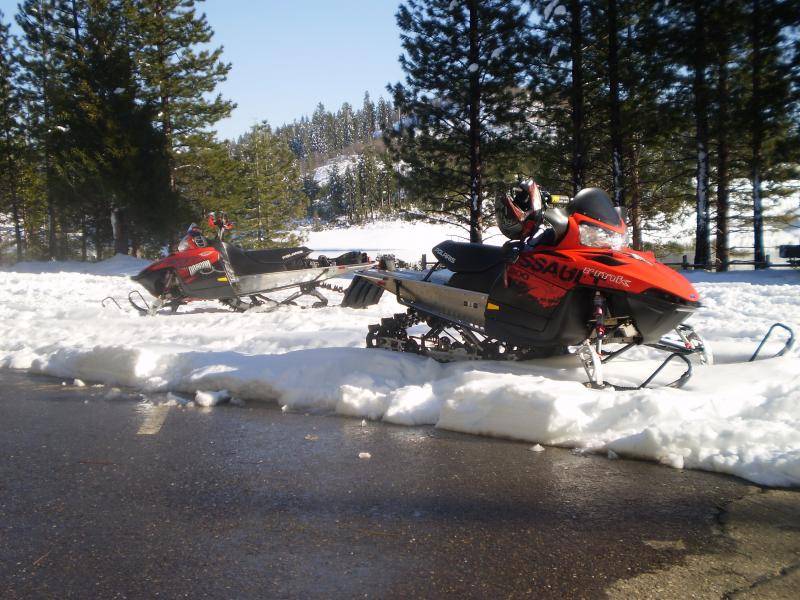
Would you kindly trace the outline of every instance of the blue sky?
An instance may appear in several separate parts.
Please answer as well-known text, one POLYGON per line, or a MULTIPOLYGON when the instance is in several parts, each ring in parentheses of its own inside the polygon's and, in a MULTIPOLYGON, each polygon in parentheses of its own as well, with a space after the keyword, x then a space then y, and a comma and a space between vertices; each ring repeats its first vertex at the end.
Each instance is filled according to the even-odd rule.
MULTIPOLYGON (((401 73, 397 60, 401 50, 394 16, 400 0, 208 0, 199 4, 215 32, 215 43, 225 47, 224 60, 234 63, 228 79, 220 88, 224 96, 239 104, 232 117, 219 123, 217 127, 221 137, 234 137, 264 118, 275 126, 311 113, 320 100, 329 108, 337 108, 344 100, 359 106, 366 90, 376 99, 381 95, 387 98, 386 83, 400 81, 401 73)), ((0 0, 0 8, 7 23, 16 12, 17 0, 0 0)))

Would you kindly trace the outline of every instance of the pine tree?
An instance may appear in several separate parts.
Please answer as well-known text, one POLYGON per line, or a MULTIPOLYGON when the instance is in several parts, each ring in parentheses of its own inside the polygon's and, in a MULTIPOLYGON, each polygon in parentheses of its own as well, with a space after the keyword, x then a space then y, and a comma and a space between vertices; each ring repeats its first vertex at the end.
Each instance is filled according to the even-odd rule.
POLYGON ((137 252, 144 243, 159 247, 182 216, 170 188, 168 152, 163 134, 153 126, 154 106, 138 101, 134 64, 123 34, 128 24, 124 7, 118 0, 91 0, 87 2, 68 2, 58 16, 61 34, 55 48, 63 71, 64 94, 59 100, 61 128, 56 139, 55 154, 60 196, 66 201, 61 213, 66 227, 79 225, 82 231, 82 253, 85 257, 89 233, 94 229, 97 246, 106 220, 111 217, 116 253, 137 252))
POLYGON ((181 197, 186 199, 194 220, 200 220, 211 211, 222 211, 232 214, 244 213, 246 189, 243 164, 235 156, 234 143, 203 140, 191 142, 189 151, 178 155, 178 164, 174 167, 177 190, 181 197))
POLYGON ((417 199, 427 203, 429 215, 460 224, 468 230, 471 242, 480 242, 485 228, 483 202, 487 192, 487 182, 504 180, 520 153, 520 145, 526 138, 529 123, 522 65, 527 17, 520 2, 500 0, 469 0, 465 2, 442 0, 409 0, 400 6, 397 16, 404 53, 399 61, 406 74, 405 84, 399 83, 393 87, 395 105, 406 117, 407 129, 390 140, 399 158, 409 165, 404 183, 417 199))
POLYGON ((23 35, 20 46, 22 71, 19 81, 27 115, 27 127, 32 146, 33 155, 41 172, 44 183, 43 195, 47 213, 46 227, 47 233, 47 255, 49 259, 61 258, 57 241, 57 213, 55 193, 55 172, 53 167, 54 135, 62 125, 58 124, 55 103, 55 97, 60 87, 59 76, 60 71, 55 52, 56 34, 54 17, 61 4, 60 0, 25 0, 20 6, 16 19, 23 35))
POLYGON ((310 150, 312 154, 322 157, 327 155, 328 149, 328 138, 326 129, 327 113, 323 104, 319 102, 312 116, 310 124, 310 150))
POLYGON ((735 167, 737 163, 741 164, 743 140, 736 132, 745 129, 742 121, 743 113, 731 99, 744 95, 743 80, 737 73, 740 69, 741 52, 746 34, 746 20, 741 3, 726 0, 720 0, 714 5, 710 16, 712 29, 715 33, 712 40, 714 59, 713 77, 715 81, 713 96, 713 113, 712 135, 715 141, 716 158, 715 163, 716 177, 715 262, 716 270, 727 271, 730 258, 729 229, 731 198, 731 182, 734 175, 743 176, 742 170, 735 167))
POLYGON ((786 164, 797 161, 797 91, 792 89, 790 53, 792 24, 797 28, 800 5, 794 1, 774 2, 751 0, 746 14, 749 20, 746 63, 748 72, 749 101, 747 105, 749 156, 747 161, 752 192, 754 259, 759 269, 765 266, 766 254, 763 235, 764 226, 763 205, 764 187, 770 184, 774 187, 792 174, 786 172, 786 164))
POLYGON ((298 164, 287 144, 274 134, 266 122, 255 126, 234 146, 234 156, 242 163, 242 178, 245 186, 243 210, 239 212, 239 230, 245 242, 259 247, 266 244, 279 245, 296 243, 296 238, 288 232, 294 220, 304 216, 306 208, 301 191, 301 178, 298 164))
POLYGON ((374 134, 378 129, 376 108, 370 97, 369 93, 365 92, 360 116, 361 128, 359 135, 361 141, 368 142, 372 140, 374 134))
POLYGON ((22 157, 24 150, 24 142, 19 120, 21 104, 16 88, 16 79, 18 75, 18 64, 13 48, 14 41, 9 32, 9 26, 3 22, 3 15, 0 11, 0 162, 3 166, 3 172, 0 178, 0 206, 5 210, 10 210, 13 225, 17 260, 22 260, 25 253, 25 238, 23 234, 22 208, 20 194, 20 180, 19 173, 22 167, 22 157))
POLYGON ((609 123, 611 147, 611 163, 612 197, 616 206, 625 206, 624 172, 623 157, 624 153, 621 109, 622 111, 620 72, 620 57, 619 46, 620 28, 618 10, 619 0, 608 0, 607 6, 608 64, 609 106, 609 123))
POLYGON ((376 131, 388 131, 392 126, 396 120, 393 114, 393 110, 391 104, 381 97, 378 102, 376 112, 376 131))
MULTIPOLYGON (((218 94, 212 97, 218 84, 226 79, 232 65, 221 61, 223 47, 209 49, 214 34, 204 14, 198 14, 197 5, 201 0, 125 0, 131 26, 128 35, 135 50, 136 63, 146 102, 159 107, 155 117, 167 142, 174 167, 176 154, 189 149, 192 143, 209 140, 214 136, 210 128, 217 122, 230 114, 235 105, 218 94)), ((174 184, 174 171, 171 176, 174 184)))

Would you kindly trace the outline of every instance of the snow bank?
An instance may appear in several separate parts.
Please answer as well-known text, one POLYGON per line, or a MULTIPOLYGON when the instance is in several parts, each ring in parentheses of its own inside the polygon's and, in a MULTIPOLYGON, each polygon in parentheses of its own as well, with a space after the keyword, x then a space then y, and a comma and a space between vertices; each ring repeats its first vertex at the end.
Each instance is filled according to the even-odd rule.
MULTIPOLYGON (((582 386, 585 376, 570 356, 515 364, 498 362, 443 364, 418 356, 364 349, 366 326, 401 309, 388 294, 379 305, 365 309, 283 307, 271 313, 235 314, 213 303, 199 303, 174 315, 140 317, 122 301, 133 283, 124 277, 96 274, 141 268, 127 257, 117 257, 106 264, 73 266, 46 263, 49 272, 0 271, 0 301, 7 326, 0 341, 0 367, 22 369, 72 380, 183 394, 199 403, 215 404, 227 398, 274 401, 290 410, 328 412, 407 425, 428 424, 463 432, 524 440, 533 444, 572 447, 614 456, 643 458, 673 466, 734 474, 764 485, 800 486, 800 353, 797 349, 779 360, 744 363, 771 322, 782 321, 800 331, 800 273, 792 271, 740 272, 725 274, 691 274, 706 305, 690 321, 708 338, 721 365, 698 368, 685 390, 662 389, 631 392, 593 391, 582 386), (123 310, 100 308, 100 300, 110 294, 120 299, 123 310)), ((608 365, 608 379, 622 384, 637 381, 657 364, 655 355, 646 349, 638 349, 608 365)), ((409 250, 410 228, 386 229, 385 243, 409 250)), ((347 244, 368 229, 348 232, 347 244)), ((446 238, 438 228, 434 239, 446 238)), ((332 303, 341 297, 330 293, 332 303)))

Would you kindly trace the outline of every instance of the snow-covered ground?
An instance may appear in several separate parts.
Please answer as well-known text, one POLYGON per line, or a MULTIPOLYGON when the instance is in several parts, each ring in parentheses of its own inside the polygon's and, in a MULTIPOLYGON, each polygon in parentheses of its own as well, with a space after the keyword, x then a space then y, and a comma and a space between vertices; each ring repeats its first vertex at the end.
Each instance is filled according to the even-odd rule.
MULTIPOLYGON (((764 214, 767 219, 764 229, 764 242, 766 251, 771 254, 772 262, 782 262, 778 255, 778 246, 790 244, 800 244, 800 190, 785 197, 765 197, 763 205, 764 214), (769 217, 786 217, 786 223, 770 222, 769 217)), ((693 248, 695 241, 696 215, 692 208, 687 206, 684 213, 676 218, 656 220, 649 223, 649 228, 643 234, 645 242, 662 243, 676 243, 687 248, 693 248)), ((731 249, 742 251, 749 249, 752 255, 753 239, 753 232, 750 226, 742 228, 739 217, 741 215, 732 214, 731 230, 729 236, 729 245, 731 249)), ((800 188, 800 181, 791 181, 787 184, 795 189, 800 188)), ((715 238, 712 234, 712 249, 715 238)), ((746 184, 738 182, 740 187, 746 184)))
MULTIPOLYGON (((305 240, 304 244, 319 254, 331 256, 351 250, 361 250, 373 256, 384 254, 393 254, 398 258, 411 263, 418 263, 423 253, 427 254, 427 260, 433 262, 435 259, 430 250, 443 240, 469 241, 468 231, 455 225, 447 225, 407 221, 399 220, 378 221, 355 226, 324 229, 316 231, 306 228, 301 230, 305 240)), ((496 227, 491 227, 484 236, 484 242, 488 244, 502 245, 506 240, 496 227)))
MULTIPOLYGON (((661 389, 626 392, 589 390, 582 385, 586 377, 569 356, 517 364, 499 362, 440 364, 426 358, 363 348, 367 326, 401 309, 388 294, 376 306, 365 309, 283 307, 271 313, 235 314, 213 303, 199 303, 170 316, 140 317, 123 301, 133 282, 114 273, 134 273, 146 262, 120 256, 103 263, 27 263, 0 274, 0 300, 5 328, 0 343, 0 366, 112 386, 132 386, 149 392, 208 393, 196 396, 196 404, 212 404, 229 396, 247 401, 276 401, 289 410, 329 412, 402 424, 432 424, 457 431, 525 440, 533 444, 553 445, 657 461, 672 466, 731 473, 766 485, 800 486, 800 350, 780 359, 744 363, 771 322, 782 321, 800 331, 800 275, 797 271, 741 272, 726 274, 691 274, 706 306, 689 321, 711 342, 720 365, 695 368, 695 376, 683 390, 661 389), (119 299, 123 309, 100 307, 100 301, 109 294, 119 299)), ((372 251, 391 250, 412 261, 452 233, 426 224, 391 224, 343 231, 313 233, 308 245, 327 252, 359 247, 372 251)), ((607 376, 611 381, 632 383, 658 364, 648 350, 639 350, 608 365, 607 376)), ((177 396, 162 396, 172 404, 177 396)))

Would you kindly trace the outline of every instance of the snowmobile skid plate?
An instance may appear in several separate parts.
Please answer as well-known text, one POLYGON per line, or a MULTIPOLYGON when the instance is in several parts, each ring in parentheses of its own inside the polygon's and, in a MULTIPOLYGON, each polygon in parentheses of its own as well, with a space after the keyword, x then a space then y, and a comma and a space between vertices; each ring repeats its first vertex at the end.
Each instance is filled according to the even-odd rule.
POLYGON ((488 300, 488 294, 454 287, 450 287, 424 280, 421 273, 388 272, 375 269, 359 272, 358 277, 371 283, 395 295, 399 303, 419 310, 423 313, 440 317, 481 332, 485 321, 484 316, 488 300))
POLYGON ((349 265, 339 265, 282 271, 253 275, 236 276, 230 273, 229 280, 237 296, 246 296, 285 289, 306 284, 314 284, 331 278, 344 276, 357 271, 361 271, 370 267, 375 263, 362 263, 349 265))

